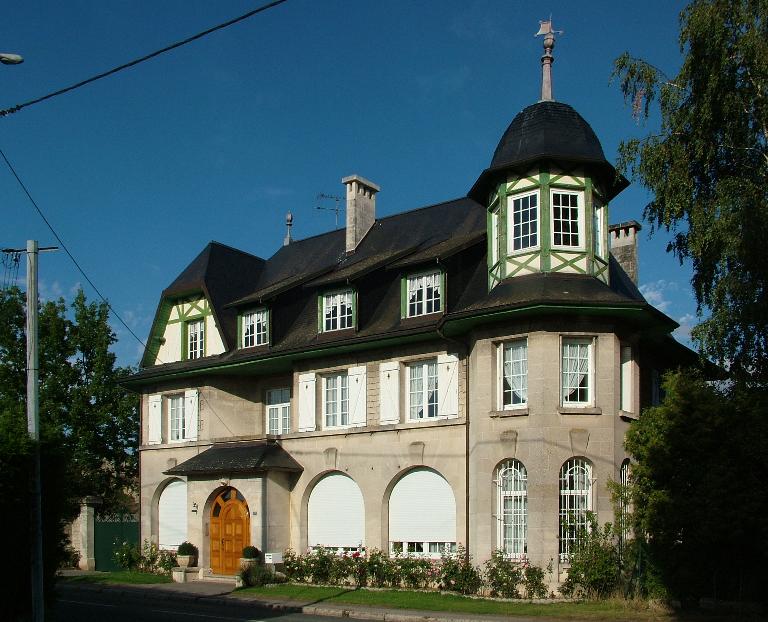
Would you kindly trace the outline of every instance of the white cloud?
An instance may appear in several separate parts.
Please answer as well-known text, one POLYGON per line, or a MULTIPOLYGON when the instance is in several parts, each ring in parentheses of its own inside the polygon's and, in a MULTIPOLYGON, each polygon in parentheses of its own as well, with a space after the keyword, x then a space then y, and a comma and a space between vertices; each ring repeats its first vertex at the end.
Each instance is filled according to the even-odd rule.
POLYGON ((671 303, 669 296, 672 293, 678 291, 679 287, 676 282, 661 279, 653 282, 642 284, 639 288, 642 294, 650 304, 654 306, 663 312, 667 312, 671 303))
POLYGON ((677 322, 681 325, 674 331, 673 335, 679 340, 690 343, 691 341, 691 331, 696 324, 696 317, 689 313, 688 313, 677 319, 677 322))
POLYGON ((49 282, 43 279, 40 279, 38 285, 38 290, 39 296, 42 301, 54 301, 63 296, 63 288, 57 279, 52 282, 49 282))

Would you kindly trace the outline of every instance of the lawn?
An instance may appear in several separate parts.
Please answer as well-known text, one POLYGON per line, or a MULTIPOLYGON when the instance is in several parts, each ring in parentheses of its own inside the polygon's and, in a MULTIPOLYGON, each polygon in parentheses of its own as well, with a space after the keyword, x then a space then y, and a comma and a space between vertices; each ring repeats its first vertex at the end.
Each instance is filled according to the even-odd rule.
POLYGON ((348 588, 320 587, 285 584, 256 588, 246 588, 235 591, 234 596, 260 596, 266 598, 297 600, 306 603, 348 604, 405 609, 417 609, 463 613, 528 616, 533 617, 581 618, 595 620, 614 620, 618 618, 637 620, 657 620, 674 619, 661 613, 633 608, 621 601, 570 603, 535 604, 526 602, 506 602, 489 599, 473 598, 450 594, 401 590, 356 590, 348 588))
POLYGON ((96 574, 85 574, 76 576, 64 577, 60 577, 59 580, 65 582, 92 583, 144 584, 171 583, 171 577, 166 575, 157 575, 148 573, 127 571, 117 571, 115 572, 103 572, 96 574))

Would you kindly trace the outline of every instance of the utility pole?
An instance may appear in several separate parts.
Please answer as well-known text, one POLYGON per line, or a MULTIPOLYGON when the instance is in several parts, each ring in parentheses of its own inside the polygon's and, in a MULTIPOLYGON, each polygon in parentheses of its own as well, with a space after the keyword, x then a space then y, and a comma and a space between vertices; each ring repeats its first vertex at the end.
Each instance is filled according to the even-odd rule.
POLYGON ((26 249, 1 249, 5 253, 17 253, 26 252, 27 256, 26 294, 27 312, 26 322, 27 360, 27 413, 28 433, 33 445, 34 456, 31 477, 32 501, 30 506, 31 570, 32 620, 36 622, 44 622, 43 547, 42 536, 41 487, 39 412, 39 366, 38 341, 38 252, 58 250, 58 246, 39 248, 37 240, 28 240, 26 249))

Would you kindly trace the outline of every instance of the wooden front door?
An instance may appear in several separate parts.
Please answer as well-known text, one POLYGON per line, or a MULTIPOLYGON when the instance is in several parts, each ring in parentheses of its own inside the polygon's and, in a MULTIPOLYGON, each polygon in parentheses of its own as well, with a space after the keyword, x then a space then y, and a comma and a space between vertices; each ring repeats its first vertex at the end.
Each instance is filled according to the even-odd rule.
POLYGON ((250 543, 249 514, 248 507, 242 494, 234 488, 227 488, 217 497, 212 506, 211 512, 210 531, 211 568, 214 574, 232 575, 237 573, 239 569, 239 560, 242 555, 242 549, 250 543))

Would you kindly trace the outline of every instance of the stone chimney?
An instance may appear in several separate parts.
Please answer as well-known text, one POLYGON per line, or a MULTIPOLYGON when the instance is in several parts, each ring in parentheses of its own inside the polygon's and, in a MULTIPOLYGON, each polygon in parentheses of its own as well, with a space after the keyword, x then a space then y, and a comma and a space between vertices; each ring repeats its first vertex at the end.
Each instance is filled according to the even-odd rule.
POLYGON ((379 186, 358 175, 352 175, 341 179, 346 186, 346 250, 348 254, 353 253, 359 244, 373 225, 375 221, 375 194, 381 190, 379 186))
POLYGON ((610 252, 615 258, 627 274, 636 285, 638 284, 638 268, 637 235, 642 227, 638 222, 633 220, 609 226, 609 230, 610 252))

